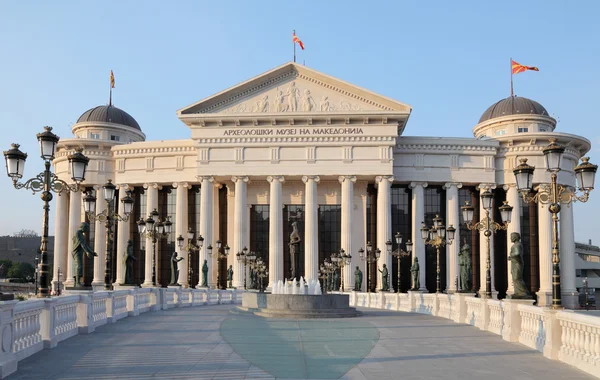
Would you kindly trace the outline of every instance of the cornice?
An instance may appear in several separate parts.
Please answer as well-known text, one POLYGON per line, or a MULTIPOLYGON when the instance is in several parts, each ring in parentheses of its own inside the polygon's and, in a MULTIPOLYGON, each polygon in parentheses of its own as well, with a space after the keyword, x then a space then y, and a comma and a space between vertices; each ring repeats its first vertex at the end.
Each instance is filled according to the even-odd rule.
POLYGON ((323 137, 263 137, 241 138, 203 138, 195 139, 196 142, 200 144, 253 144, 292 143, 306 143, 339 142, 365 142, 369 143, 376 142, 382 142, 386 143, 393 142, 396 138, 393 136, 325 136, 323 137))
POLYGON ((399 149, 397 151, 463 151, 468 151, 485 152, 496 153, 498 149, 497 147, 489 146, 484 146, 475 144, 471 145, 467 145, 463 144, 459 145, 449 144, 407 144, 399 143, 395 146, 399 149))
POLYGON ((142 154, 163 154, 188 152, 196 154, 196 147, 192 146, 181 146, 179 147, 167 146, 165 147, 159 147, 137 148, 118 147, 118 149, 113 149, 114 155, 117 156, 137 155, 142 154))

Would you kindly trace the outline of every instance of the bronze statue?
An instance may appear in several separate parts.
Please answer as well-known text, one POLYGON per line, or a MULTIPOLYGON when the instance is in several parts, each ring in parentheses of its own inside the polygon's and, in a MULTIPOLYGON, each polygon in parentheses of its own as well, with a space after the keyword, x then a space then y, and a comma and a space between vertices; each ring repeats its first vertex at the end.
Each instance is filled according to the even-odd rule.
POLYGON ((383 264, 382 269, 383 270, 378 269, 378 270, 382 275, 382 291, 387 291, 389 290, 388 273, 389 275, 388 270, 386 264, 383 264))
POLYGON ((293 221, 292 224, 292 228, 293 230, 290 236, 290 244, 289 242, 290 250, 290 261, 291 279, 295 279, 297 271, 296 264, 296 257, 299 253, 299 247, 301 240, 298 230, 297 226, 297 222, 293 221))
POLYGON ((72 254, 74 261, 73 260, 74 282, 74 286, 80 286, 84 285, 81 282, 83 274, 83 253, 85 252, 88 258, 92 258, 98 255, 86 244, 84 233, 87 233, 89 230, 89 226, 87 223, 83 222, 72 239, 73 245, 72 254))
POLYGON ((133 263, 137 260, 133 253, 133 240, 128 240, 128 243, 123 260, 125 265, 125 280, 124 284, 129 285, 134 285, 133 263))
POLYGON ((205 258, 202 268, 202 280, 201 287, 208 287, 207 281, 208 271, 208 266, 207 261, 205 258))
POLYGON ((459 257, 461 289, 462 292, 470 292, 472 288, 471 284, 472 280, 471 253, 469 244, 467 244, 467 239, 465 238, 463 239, 464 245, 460 248, 459 257))
POLYGON ((523 248, 520 239, 520 234, 514 231, 511 235, 511 242, 513 242, 508 259, 511 263, 511 272, 514 290, 514 293, 509 297, 515 299, 528 299, 532 297, 523 279, 523 269, 524 265, 523 254, 523 248))
POLYGON ((174 286, 180 285, 178 283, 179 270, 178 267, 178 262, 182 261, 185 258, 181 257, 178 257, 177 253, 178 252, 174 251, 171 258, 171 280, 169 285, 174 286))
POLYGON ((414 259, 413 265, 412 265, 410 270, 412 274, 413 286, 414 287, 410 290, 417 291, 418 291, 420 287, 420 280, 419 275, 420 269, 417 256, 414 259))
POLYGON ((234 275, 233 269, 231 264, 227 270, 227 274, 228 288, 233 288, 232 282, 233 278, 233 273, 234 275))
POLYGON ((362 279, 363 275, 361 269, 360 271, 359 266, 356 266, 356 269, 354 273, 355 277, 355 283, 354 290, 357 291, 361 291, 362 287, 362 279))

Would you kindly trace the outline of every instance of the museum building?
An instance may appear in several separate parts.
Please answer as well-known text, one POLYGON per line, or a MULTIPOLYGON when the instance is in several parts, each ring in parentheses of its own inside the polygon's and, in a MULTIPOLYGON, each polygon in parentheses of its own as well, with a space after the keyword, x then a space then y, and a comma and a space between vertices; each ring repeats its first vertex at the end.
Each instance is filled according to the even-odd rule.
MULTIPOLYGON (((245 267, 236 254, 247 248, 268 263, 269 283, 291 277, 289 236, 295 221, 301 238, 297 275, 310 279, 318 278, 320 265, 335 252, 342 250, 352 255, 351 264, 343 268, 342 280, 346 290, 354 287, 354 269, 357 265, 367 274, 367 264, 357 253, 369 243, 383 252, 370 272, 372 290, 382 287, 378 270, 385 264, 390 268, 392 286, 397 287, 398 263, 384 248, 389 239, 396 250, 395 234, 413 243, 412 254, 400 260, 400 291, 412 288, 409 270, 414 256, 420 260, 420 290, 436 291, 436 250, 421 239, 422 222, 429 226, 437 215, 457 229, 454 243, 444 247, 440 260, 442 290, 453 292, 463 287, 459 282, 458 252, 466 244, 470 245, 473 290, 485 288, 486 268, 486 240, 481 232, 466 229, 460 209, 468 200, 475 208, 475 220, 484 215, 480 199, 481 192, 491 190, 497 207, 507 200, 514 208, 508 230, 492 234, 490 251, 493 294, 501 298, 513 292, 507 255, 511 232, 520 232, 524 249, 525 281, 541 306, 552 303, 551 215, 545 205, 523 202, 515 187, 514 169, 524 157, 532 167, 545 168, 543 150, 553 138, 566 147, 558 180, 562 185, 575 186, 574 168, 591 147, 587 138, 555 131, 556 121, 539 102, 516 96, 500 100, 486 109, 473 129, 473 138, 406 136, 405 131, 412 107, 295 63, 290 62, 177 111, 178 118, 190 128, 190 139, 149 142, 133 116, 112 105, 97 106, 83 113, 72 127, 73 138, 61 138, 54 163, 57 176, 70 181, 67 156, 79 146, 90 160, 84 184, 90 192, 98 191, 109 178, 116 185, 121 198, 129 190, 135 201, 131 219, 117 224, 112 264, 115 284, 124 282, 123 259, 128 241, 133 239, 135 283, 151 287, 154 253, 157 286, 169 285, 171 253, 176 250, 181 257, 179 282, 183 287, 199 285, 202 264, 208 260, 208 285, 225 287, 226 269, 232 264, 234 272, 233 286, 244 287, 245 267), (137 222, 156 209, 163 221, 170 217, 173 232, 156 243, 138 233, 137 222), (179 249, 176 239, 181 235, 186 246, 188 228, 205 239, 200 250, 179 249), (231 248, 227 258, 217 258, 217 239, 231 248), (214 248, 209 256, 208 244, 214 248)), ((56 209, 53 286, 56 290, 60 268, 65 268, 61 283, 73 284, 72 236, 86 218, 82 205, 83 192, 58 195, 52 205, 56 209)), ((563 304, 568 307, 576 304, 573 208, 564 206, 560 214, 560 245, 563 304)), ((104 282, 106 231, 101 222, 92 223, 87 238, 99 256, 84 263, 84 279, 87 284, 101 287, 104 282)), ((534 184, 550 182, 550 175, 544 170, 535 170, 534 184)), ((500 223, 498 208, 494 207, 493 218, 500 223)), ((102 202, 97 202, 97 212, 102 211, 102 202)), ((114 202, 116 212, 121 202, 114 202)))

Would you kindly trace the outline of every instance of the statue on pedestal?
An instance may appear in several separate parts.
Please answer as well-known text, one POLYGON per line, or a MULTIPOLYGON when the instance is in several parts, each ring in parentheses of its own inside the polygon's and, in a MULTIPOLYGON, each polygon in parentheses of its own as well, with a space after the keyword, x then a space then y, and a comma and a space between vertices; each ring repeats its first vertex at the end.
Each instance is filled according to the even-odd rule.
POLYGON ((511 242, 513 242, 508 259, 511 263, 511 272, 514 290, 514 293, 509 297, 513 299, 530 299, 531 295, 523 279, 523 270, 524 266, 523 253, 523 248, 520 239, 520 234, 514 231, 511 235, 511 242))
POLYGON ((207 281, 208 273, 208 266, 207 261, 205 258, 202 268, 202 280, 201 287, 208 287, 207 281))
POLYGON ((471 284, 472 280, 472 275, 471 256, 470 247, 467 243, 467 239, 465 237, 463 240, 463 244, 458 255, 459 259, 461 287, 461 292, 470 292, 472 288, 471 284))
POLYGON ((178 262, 179 262, 185 258, 181 257, 178 257, 177 253, 178 252, 174 251, 171 258, 171 280, 169 285, 173 286, 177 286, 178 284, 178 275, 179 277, 178 262))
POLYGON ((86 244, 84 233, 87 233, 89 230, 89 226, 87 223, 83 222, 72 239, 73 245, 72 254, 74 261, 73 260, 74 282, 74 286, 80 286, 84 285, 81 282, 83 274, 83 253, 85 252, 88 258, 92 258, 98 255, 86 244))
POLYGON ((233 269, 231 264, 227 270, 227 279, 228 283, 227 287, 229 288, 233 288, 232 282, 233 278, 233 273, 234 275, 233 269))
POLYGON ((363 276, 362 272, 359 267, 357 265, 354 273, 355 277, 355 283, 354 290, 357 291, 361 291, 362 287, 362 280, 363 276))
POLYGON ((297 271, 296 264, 296 257, 300 252, 299 248, 301 240, 298 230, 297 226, 297 222, 292 222, 292 232, 290 236, 290 244, 289 242, 290 250, 290 261, 291 279, 295 279, 297 271))
POLYGON ((383 264, 382 269, 383 270, 378 269, 378 270, 381 274, 382 278, 382 291, 387 291, 389 290, 388 273, 389 275, 388 270, 386 264, 383 264))
POLYGON ((129 285, 134 285, 134 281, 133 266, 134 261, 137 261, 136 257, 134 257, 133 252, 133 240, 129 239, 123 260, 125 265, 125 279, 124 284, 129 285))
POLYGON ((413 264, 410 269, 412 276, 413 288, 410 290, 417 291, 420 289, 420 277, 419 275, 420 269, 417 256, 416 258, 415 256, 413 264))

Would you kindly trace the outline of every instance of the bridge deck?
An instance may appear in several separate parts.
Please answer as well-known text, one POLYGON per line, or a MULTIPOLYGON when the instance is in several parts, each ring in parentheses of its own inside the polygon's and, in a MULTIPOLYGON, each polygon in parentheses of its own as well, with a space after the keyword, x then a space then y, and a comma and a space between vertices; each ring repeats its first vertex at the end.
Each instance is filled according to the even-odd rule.
POLYGON ((544 358, 541 354, 519 344, 505 342, 500 337, 473 327, 426 315, 362 309, 364 316, 353 319, 317 320, 275 320, 230 313, 231 305, 210 307, 184 308, 145 314, 100 327, 91 335, 79 335, 61 343, 54 349, 42 351, 20 362, 18 372, 7 378, 11 380, 24 379, 98 379, 250 379, 254 378, 319 379, 466 379, 504 380, 509 379, 593 379, 593 377, 571 366, 544 358))

